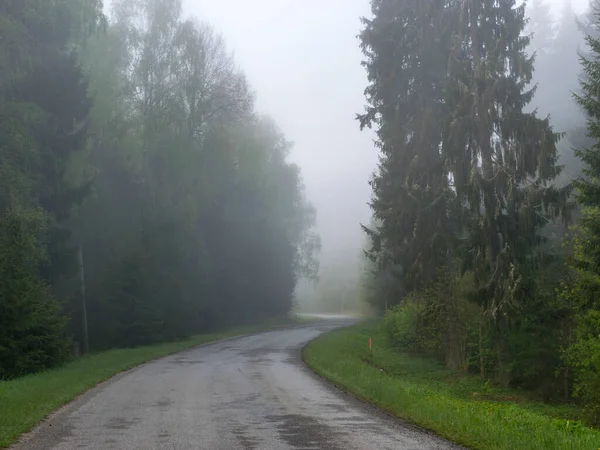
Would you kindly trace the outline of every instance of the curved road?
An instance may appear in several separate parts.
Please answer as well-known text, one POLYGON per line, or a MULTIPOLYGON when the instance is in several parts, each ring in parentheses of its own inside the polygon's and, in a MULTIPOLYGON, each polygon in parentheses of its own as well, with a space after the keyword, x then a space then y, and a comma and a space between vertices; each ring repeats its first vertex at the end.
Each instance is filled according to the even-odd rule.
POLYGON ((388 417, 329 386, 305 368, 300 359, 301 348, 310 340, 331 329, 348 324, 348 320, 337 319, 330 321, 222 341, 190 350, 152 362, 120 375, 92 390, 54 415, 13 448, 20 450, 115 449, 123 450, 180 449, 226 450, 247 449, 398 450, 447 449, 456 448, 445 441, 388 417))

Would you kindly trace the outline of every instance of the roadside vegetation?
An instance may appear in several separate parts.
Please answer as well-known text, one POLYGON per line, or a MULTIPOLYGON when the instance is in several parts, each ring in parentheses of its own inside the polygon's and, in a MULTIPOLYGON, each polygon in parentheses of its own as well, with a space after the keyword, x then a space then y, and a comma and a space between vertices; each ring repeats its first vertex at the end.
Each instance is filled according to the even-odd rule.
POLYGON ((311 342, 304 350, 304 359, 312 369, 342 389, 398 417, 430 430, 450 440, 472 449, 485 450, 578 450, 600 448, 600 431, 587 427, 578 419, 582 409, 572 404, 553 404, 543 403, 533 398, 526 391, 502 387, 491 380, 482 380, 476 375, 452 371, 435 359, 416 356, 401 352, 388 337, 382 321, 370 321, 349 328, 328 333, 311 342), (373 351, 369 351, 368 337, 373 338, 373 351))
POLYGON ((274 318, 260 325, 233 328, 227 331, 199 335, 179 341, 142 347, 111 350, 84 356, 58 368, 8 381, 0 381, 0 448, 5 448, 12 444, 23 434, 31 430, 53 412, 70 402, 86 391, 120 373, 152 360, 203 344, 226 338, 275 329, 285 326, 306 323, 308 319, 285 318, 274 318))
MULTIPOLYGON (((590 426, 600 425, 600 150, 600 2, 592 0, 586 13, 577 16, 567 0, 557 22, 546 1, 439 1, 432 0, 372 1, 372 17, 365 18, 360 36, 369 83, 366 89, 367 110, 359 117, 361 126, 375 128, 381 161, 373 176, 372 222, 364 227, 366 237, 362 294, 385 317, 384 328, 390 351, 380 364, 391 364, 392 349, 431 358, 455 373, 477 377, 488 385, 526 392, 527 396, 548 403, 576 403, 580 408, 577 417, 590 426)), ((460 425, 488 431, 499 439, 488 442, 494 448, 501 446, 500 429, 508 442, 527 441, 529 427, 539 438, 533 445, 547 444, 546 448, 573 448, 574 443, 553 428, 565 426, 567 435, 576 423, 552 422, 521 406, 482 406, 478 403, 447 401, 460 406, 456 413, 472 415, 458 420, 460 438, 469 434, 460 425), (516 414, 523 418, 522 425, 508 416, 516 414)), ((415 390, 407 386, 407 409, 420 404, 415 390)), ((435 416, 449 424, 436 426, 450 436, 454 418, 435 416)), ((435 398, 425 391, 428 401, 445 402, 447 397, 435 398)))

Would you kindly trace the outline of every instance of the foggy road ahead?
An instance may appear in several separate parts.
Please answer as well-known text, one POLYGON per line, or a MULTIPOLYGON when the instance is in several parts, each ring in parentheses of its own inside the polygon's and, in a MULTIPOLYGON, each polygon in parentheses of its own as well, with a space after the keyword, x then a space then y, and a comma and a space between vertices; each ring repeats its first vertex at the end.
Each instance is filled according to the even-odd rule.
POLYGON ((348 323, 340 319, 311 325, 227 340, 180 353, 139 367, 93 390, 55 415, 15 448, 20 450, 39 449, 141 449, 195 449, 218 450, 253 449, 322 449, 327 450, 444 449, 455 448, 444 441, 397 422, 330 387, 305 368, 300 359, 300 351, 303 345, 323 332, 348 323))

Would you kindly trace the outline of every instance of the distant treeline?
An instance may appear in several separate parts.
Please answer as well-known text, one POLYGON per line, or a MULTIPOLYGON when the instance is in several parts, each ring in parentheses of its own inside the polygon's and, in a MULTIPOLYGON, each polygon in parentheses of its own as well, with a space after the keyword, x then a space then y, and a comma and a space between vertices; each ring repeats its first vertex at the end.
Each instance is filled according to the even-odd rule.
POLYGON ((181 0, 115 0, 110 22, 104 15, 101 0, 19 0, 0 3, 0 379, 23 375, 57 365, 73 354, 73 342, 82 347, 85 341, 82 304, 85 295, 90 348, 94 350, 171 340, 220 327, 255 322, 290 312, 297 278, 315 276, 319 238, 312 232, 316 212, 306 201, 298 167, 286 160, 291 147, 273 121, 256 114, 251 89, 229 54, 221 37, 206 24, 182 19, 181 0))
POLYGON ((535 391, 542 399, 583 401, 587 421, 600 424, 600 85, 600 17, 596 14, 598 3, 593 0, 588 13, 578 18, 567 5, 556 27, 547 4, 541 1, 411 0, 371 0, 373 17, 363 20, 364 27, 360 36, 369 80, 366 111, 359 117, 362 127, 375 127, 381 159, 373 178, 373 222, 364 228, 368 237, 363 282, 364 296, 386 314, 385 330, 401 349, 439 357, 451 368, 478 373, 482 378, 535 391))

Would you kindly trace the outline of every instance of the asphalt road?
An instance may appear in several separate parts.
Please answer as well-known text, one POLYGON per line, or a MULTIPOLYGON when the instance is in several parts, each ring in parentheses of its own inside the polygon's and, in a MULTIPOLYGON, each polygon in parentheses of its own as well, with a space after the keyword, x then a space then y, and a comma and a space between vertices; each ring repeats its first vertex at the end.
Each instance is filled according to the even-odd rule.
POLYGON ((145 365, 121 375, 89 392, 51 417, 16 446, 18 450, 43 449, 47 450, 88 449, 148 450, 155 449, 251 450, 256 449, 388 450, 446 449, 457 448, 443 440, 386 416, 328 385, 306 368, 300 360, 302 346, 325 331, 347 324, 349 320, 339 319, 333 321, 226 340, 180 353, 145 365))

